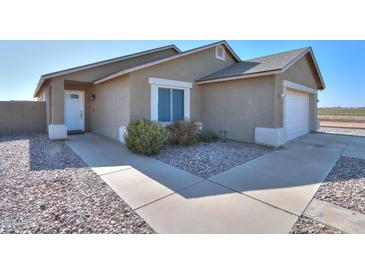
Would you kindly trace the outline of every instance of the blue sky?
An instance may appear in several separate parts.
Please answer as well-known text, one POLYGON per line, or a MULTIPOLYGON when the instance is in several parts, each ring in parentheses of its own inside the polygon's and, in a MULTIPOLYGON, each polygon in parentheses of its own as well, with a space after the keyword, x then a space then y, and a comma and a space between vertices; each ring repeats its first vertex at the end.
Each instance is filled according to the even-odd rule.
MULTIPOLYGON (((0 41, 0 100, 30 100, 40 75, 85 64, 149 49, 174 43, 182 50, 186 50, 216 41, 0 41)), ((326 84, 326 89, 319 94, 320 106, 325 107, 336 106, 365 107, 365 41, 232 41, 227 41, 242 59, 250 58, 308 46, 312 46, 326 84)))

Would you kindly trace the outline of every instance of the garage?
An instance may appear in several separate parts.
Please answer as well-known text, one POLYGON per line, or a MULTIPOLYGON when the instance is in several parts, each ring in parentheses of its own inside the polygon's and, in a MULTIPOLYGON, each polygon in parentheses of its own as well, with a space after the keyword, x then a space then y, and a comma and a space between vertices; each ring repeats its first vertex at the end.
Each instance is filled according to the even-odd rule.
POLYGON ((287 140, 293 139, 305 134, 309 133, 310 130, 309 125, 309 95, 305 93, 300 92, 288 91, 286 95, 284 107, 284 126, 286 130, 287 136, 287 140))
POLYGON ((323 90, 325 86, 311 48, 303 50, 301 49, 252 59, 238 63, 195 81, 201 88, 201 117, 203 129, 214 132, 218 135, 225 133, 225 137, 232 140, 276 147, 280 147, 288 141, 307 134, 318 129, 319 125, 317 117, 318 91, 323 90))

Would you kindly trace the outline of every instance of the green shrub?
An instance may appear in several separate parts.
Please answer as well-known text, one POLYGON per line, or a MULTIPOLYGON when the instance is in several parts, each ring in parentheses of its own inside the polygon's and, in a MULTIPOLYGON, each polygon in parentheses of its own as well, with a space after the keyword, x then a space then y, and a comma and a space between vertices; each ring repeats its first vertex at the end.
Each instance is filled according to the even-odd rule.
POLYGON ((209 131, 205 132, 203 132, 200 136, 200 141, 206 143, 210 143, 214 142, 218 140, 218 136, 213 132, 209 131))
POLYGON ((183 121, 178 121, 174 122, 169 126, 170 132, 170 143, 173 144, 183 145, 186 146, 195 144, 199 142, 200 129, 199 128, 196 122, 192 120, 185 120, 183 121))
POLYGON ((127 147, 132 151, 138 153, 146 155, 151 155, 158 154, 168 139, 169 133, 160 123, 144 119, 128 124, 126 137, 125 139, 127 147))

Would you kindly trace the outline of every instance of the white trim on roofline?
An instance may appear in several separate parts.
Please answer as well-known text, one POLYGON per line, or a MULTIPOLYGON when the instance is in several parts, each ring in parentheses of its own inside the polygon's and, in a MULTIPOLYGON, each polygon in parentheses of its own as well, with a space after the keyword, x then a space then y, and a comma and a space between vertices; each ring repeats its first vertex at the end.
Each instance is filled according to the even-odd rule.
POLYGON ((198 52, 214 47, 221 45, 227 46, 226 47, 235 58, 238 63, 240 60, 239 58, 230 47, 226 41, 222 41, 220 42, 214 43, 206 46, 183 52, 179 54, 155 61, 138 66, 133 67, 129 69, 126 69, 116 73, 110 75, 99 79, 93 82, 95 84, 99 84, 112 79, 123 75, 131 72, 139 70, 159 64, 173 60, 198 52))
POLYGON ((174 45, 169 45, 167 46, 161 47, 136 53, 123 56, 110 59, 103 61, 93 63, 76 67, 59 71, 57 72, 46 74, 41 76, 38 83, 35 91, 32 97, 36 97, 39 91, 39 88, 43 85, 44 81, 50 78, 56 77, 88 69, 120 61, 152 53, 161 51, 169 48, 173 48, 178 54, 182 51, 174 45))
POLYGON ((228 81, 242 79, 255 77, 271 75, 283 73, 282 72, 281 70, 275 70, 273 71, 266 72, 254 73, 248 74, 235 76, 222 78, 218 78, 214 79, 196 82, 196 84, 204 84, 211 83, 228 81))

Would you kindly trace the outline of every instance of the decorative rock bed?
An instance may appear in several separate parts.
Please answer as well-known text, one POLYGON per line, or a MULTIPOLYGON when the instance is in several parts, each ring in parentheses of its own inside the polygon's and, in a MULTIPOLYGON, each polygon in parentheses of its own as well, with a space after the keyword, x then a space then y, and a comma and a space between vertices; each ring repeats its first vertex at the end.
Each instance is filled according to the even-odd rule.
POLYGON ((326 179, 321 185, 314 198, 331 203, 335 205, 365 214, 365 160, 341 156, 338 161, 326 179))
POLYGON ((157 155, 154 158, 176 167, 187 171, 195 175, 206 179, 219 173, 254 159, 273 150, 270 148, 251 144, 241 143, 230 141, 222 142, 224 141, 219 141, 212 143, 201 143, 190 147, 180 146, 168 146, 157 155))
MULTIPOLYGON (((316 194, 315 198, 338 206, 364 214, 365 214, 365 160, 341 156, 326 179, 321 185, 316 194)), ((301 217, 293 227, 290 233, 342 233, 341 231, 305 217, 301 217)))
POLYGON ((290 234, 342 234, 342 232, 341 231, 326 225, 320 223, 309 218, 304 217, 300 217, 296 223, 293 227, 290 232, 290 234))
POLYGON ((111 189, 62 141, 51 141, 43 134, 32 135, 0 137, 0 233, 153 233, 152 229, 111 189))

